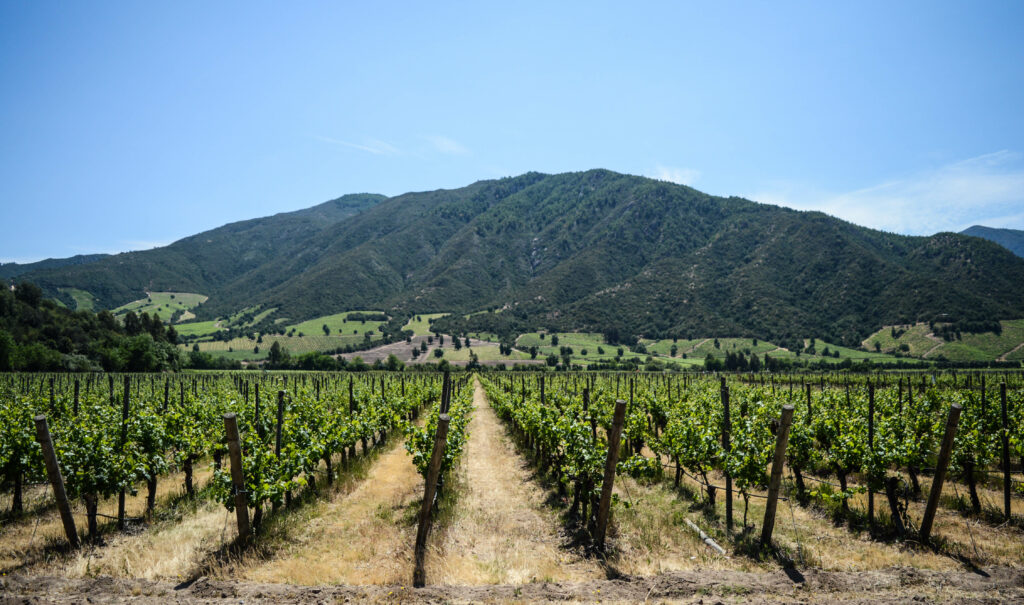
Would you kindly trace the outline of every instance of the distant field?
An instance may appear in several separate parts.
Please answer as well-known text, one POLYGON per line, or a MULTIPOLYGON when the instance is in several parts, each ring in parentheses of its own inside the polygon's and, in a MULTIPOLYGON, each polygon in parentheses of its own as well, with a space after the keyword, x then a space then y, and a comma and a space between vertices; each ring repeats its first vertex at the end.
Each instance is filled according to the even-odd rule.
POLYGON ((320 317, 285 327, 287 331, 295 330, 297 334, 302 331, 306 336, 317 335, 324 336, 323 328, 326 324, 332 335, 340 333, 346 335, 358 334, 360 342, 364 333, 370 330, 379 335, 378 328, 386 322, 375 321, 349 321, 348 316, 353 313, 381 313, 381 311, 351 311, 342 313, 320 317))
POLYGON ((876 351, 875 343, 878 343, 882 352, 890 353, 896 351, 900 345, 905 344, 909 347, 907 354, 916 357, 921 357, 942 343, 941 339, 927 336, 930 332, 928 325, 923 323, 910 326, 896 326, 897 330, 906 330, 897 340, 892 337, 892 327, 885 327, 881 330, 873 334, 863 341, 864 348, 870 351, 876 351))
POLYGON ((448 313, 433 313, 431 314, 418 314, 412 317, 403 327, 404 330, 412 330, 415 336, 425 336, 431 334, 429 321, 448 315, 448 313))
POLYGON ((206 301, 208 297, 201 294, 177 292, 150 292, 147 298, 137 300, 112 310, 115 315, 123 315, 129 312, 141 313, 145 312, 151 315, 156 313, 162 321, 168 321, 176 311, 188 311, 206 301))
MULTIPOLYGON (((529 359, 529 355, 518 351, 513 350, 511 355, 505 356, 500 354, 499 346, 495 344, 477 345, 470 348, 463 347, 459 350, 455 350, 446 340, 443 359, 447 359, 451 362, 460 361, 469 361, 471 352, 476 354, 479 361, 509 361, 529 359)), ((437 361, 432 353, 425 358, 425 361, 437 361)))
POLYGON ((981 361, 997 359, 1006 354, 1009 360, 1020 359, 1019 352, 1010 354, 1019 344, 1024 343, 1024 320, 1005 320, 1001 322, 1003 332, 998 335, 992 332, 977 334, 963 334, 961 339, 947 342, 937 337, 929 337, 929 326, 923 323, 910 326, 896 326, 897 330, 907 330, 896 339, 892 338, 892 327, 886 327, 867 338, 864 342, 865 347, 874 352, 874 343, 878 342, 883 352, 894 352, 901 344, 906 344, 909 349, 908 355, 933 359, 941 356, 954 361, 981 361))
POLYGON ((66 293, 72 297, 75 302, 75 310, 93 311, 95 307, 96 298, 88 292, 84 290, 73 288, 58 288, 59 292, 66 293))
POLYGON ((221 330, 219 321, 205 321, 201 322, 194 322, 175 325, 175 329, 180 336, 199 337, 211 335, 221 330))
MULTIPOLYGON (((339 335, 325 336, 322 332, 318 335, 306 335, 302 337, 294 336, 267 335, 262 337, 262 343, 246 338, 238 338, 227 341, 211 341, 197 343, 200 351, 221 355, 230 351, 245 353, 242 357, 235 356, 234 358, 251 359, 264 359, 274 342, 279 342, 292 356, 317 351, 331 351, 347 345, 361 344, 363 340, 362 334, 356 335, 339 335), (259 347, 259 353, 254 353, 254 347, 259 347)), ((183 350, 192 350, 192 344, 182 345, 183 350)), ((380 338, 372 342, 378 343, 380 338)))

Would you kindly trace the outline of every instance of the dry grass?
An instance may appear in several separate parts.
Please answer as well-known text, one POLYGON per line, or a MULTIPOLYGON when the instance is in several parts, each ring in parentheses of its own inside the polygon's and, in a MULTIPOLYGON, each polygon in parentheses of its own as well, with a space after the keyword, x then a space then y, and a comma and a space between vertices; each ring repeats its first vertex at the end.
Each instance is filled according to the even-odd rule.
MULTIPOLYGON (((175 574, 151 571, 147 561, 162 569, 166 568, 165 558, 170 555, 154 549, 167 547, 179 550, 184 547, 150 542, 150 552, 135 552, 141 539, 151 540, 148 531, 113 535, 114 520, 102 518, 98 520, 105 543, 101 546, 89 547, 70 555, 60 554, 66 541, 58 512, 54 506, 43 506, 37 513, 8 524, 0 531, 0 570, 79 576, 102 572, 125 577, 173 577, 175 574)), ((183 473, 172 473, 158 481, 157 500, 158 514, 176 506, 183 493, 183 473)), ((146 492, 143 485, 135 496, 126 496, 126 517, 142 517, 145 511, 146 492)), ((83 539, 87 524, 84 505, 78 500, 71 504, 76 526, 83 539)), ((117 497, 99 501, 98 513, 114 517, 117 512, 117 497)), ((194 475, 196 485, 204 485, 212 475, 212 469, 204 465, 198 465, 194 475)), ((180 520, 175 518, 164 522, 157 522, 153 527, 173 526, 180 520)), ((131 531, 137 530, 138 526, 133 524, 131 531)))
MULTIPOLYGON (((800 568, 813 567, 833 571, 856 571, 882 569, 894 566, 904 566, 938 570, 958 570, 969 564, 982 565, 997 564, 1019 566, 1024 560, 1024 545, 1020 530, 1008 526, 996 527, 965 517, 954 511, 940 507, 936 516, 933 534, 943 546, 937 550, 892 540, 872 539, 867 531, 858 531, 841 522, 835 521, 831 512, 821 505, 801 506, 794 500, 779 503, 773 539, 783 555, 793 560, 800 568)), ((724 492, 719 489, 715 517, 707 517, 702 525, 707 532, 720 538, 720 543, 728 550, 732 540, 725 532, 725 515, 724 492)), ((765 500, 751 497, 747 520, 753 527, 747 540, 754 541, 758 538, 765 509, 765 500)), ((883 494, 875 494, 876 515, 880 524, 888 522, 888 505, 883 494)), ((743 499, 737 493, 734 498, 735 533, 742 532, 743 499)), ((867 509, 867 494, 858 494, 849 502, 855 517, 867 509)), ((909 512, 911 519, 919 523, 924 511, 924 502, 910 502, 909 512)), ((684 477, 683 484, 695 493, 701 490, 696 482, 684 477)), ((724 479, 718 472, 710 478, 715 485, 724 485, 724 479)), ((670 482, 661 489, 672 489, 670 482)), ((953 492, 952 485, 943 491, 953 492)))
POLYGON ((458 584, 494 584, 585 580, 605 577, 600 565, 562 547, 565 539, 560 533, 558 515, 544 507, 545 493, 533 480, 524 460, 516 452, 501 423, 486 401, 483 391, 478 382, 474 386, 475 413, 468 428, 470 435, 453 487, 458 490, 457 503, 438 531, 426 563, 427 577, 431 583, 458 584))
POLYGON ((355 482, 354 478, 338 487, 329 501, 320 500, 308 504, 295 514, 281 521, 286 528, 269 528, 268 533, 288 534, 270 538, 281 542, 268 559, 249 557, 224 569, 218 574, 230 579, 299 584, 346 584, 355 585, 411 583, 416 507, 422 492, 422 482, 399 438, 395 438, 376 458, 360 461, 369 467, 364 481, 355 482))

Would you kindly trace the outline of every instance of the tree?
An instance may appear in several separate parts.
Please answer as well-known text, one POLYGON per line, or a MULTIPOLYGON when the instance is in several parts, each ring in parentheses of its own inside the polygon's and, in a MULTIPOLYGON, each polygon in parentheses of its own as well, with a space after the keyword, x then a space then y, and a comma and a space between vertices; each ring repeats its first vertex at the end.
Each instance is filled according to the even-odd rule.
POLYGON ((399 371, 404 368, 404 364, 393 354, 389 354, 389 355, 384 365, 387 370, 392 371, 399 371))
POLYGON ((420 348, 420 349, 422 352, 426 352, 428 348, 427 346, 427 342, 425 341, 421 341, 420 348))
POLYGON ((557 355, 553 354, 548 355, 546 359, 546 364, 551 367, 557 366, 559 360, 557 355))
POLYGON ((559 339, 557 334, 552 334, 551 341, 551 345, 556 347, 559 343, 559 339))
POLYGON ((674 358, 677 354, 678 350, 678 346, 675 344, 673 344, 670 349, 670 356, 674 358))
POLYGON ((13 337, 6 331, 0 329, 0 371, 10 371, 14 368, 12 363, 15 356, 15 343, 13 337))
POLYGON ((605 352, 602 346, 598 346, 597 349, 598 354, 600 355, 604 355, 605 352))
POLYGON ((20 282, 15 289, 15 298, 19 301, 33 308, 38 308, 43 298, 43 291, 36 285, 29 282, 20 282))
POLYGON ((326 337, 330 335, 330 329, 327 324, 323 324, 322 329, 326 337))
POLYGON ((454 338, 453 341, 455 350, 460 350, 462 347, 462 343, 460 339, 458 338, 454 338))
POLYGON ((440 358, 443 356, 444 352, 442 348, 436 348, 433 353, 435 357, 440 358))
POLYGON ((268 362, 272 365, 278 365, 282 363, 285 357, 286 353, 281 346, 279 341, 275 341, 270 348, 268 355, 268 362))
POLYGON ((136 336, 142 332, 142 325, 138 316, 134 312, 130 311, 125 315, 124 322, 124 328, 126 333, 130 336, 136 336))
POLYGON ((536 359, 538 355, 539 351, 539 350, 537 346, 531 346, 529 349, 529 354, 530 352, 531 359, 536 359))
POLYGON ((471 342, 469 337, 467 336, 465 339, 464 345, 465 347, 470 348, 471 346, 471 342))

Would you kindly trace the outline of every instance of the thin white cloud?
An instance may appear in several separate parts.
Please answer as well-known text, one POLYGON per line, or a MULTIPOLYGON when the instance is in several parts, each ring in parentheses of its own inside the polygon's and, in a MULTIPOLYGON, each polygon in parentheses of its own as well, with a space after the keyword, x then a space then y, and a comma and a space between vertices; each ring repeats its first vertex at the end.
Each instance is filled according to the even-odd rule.
POLYGON ((700 175, 700 172, 694 169, 686 168, 670 167, 658 164, 652 173, 648 174, 649 177, 660 180, 685 185, 691 185, 696 182, 700 175))
POLYGON ((465 155, 470 153, 470 150, 462 144, 451 138, 439 135, 433 135, 425 137, 427 141, 429 141, 436 151, 446 154, 453 155, 465 155))
POLYGON ((318 135, 314 135, 314 138, 320 141, 333 144, 347 147, 376 155, 398 155, 401 153, 399 149, 386 142, 375 139, 367 139, 364 144, 360 144, 318 135))
POLYGON ((923 235, 944 231, 960 231, 975 224, 997 227, 1024 228, 1024 155, 1004 150, 948 164, 941 167, 844 193, 825 192, 797 184, 778 184, 748 197, 757 201, 772 203, 803 210, 819 210, 857 224, 893 232, 923 235))

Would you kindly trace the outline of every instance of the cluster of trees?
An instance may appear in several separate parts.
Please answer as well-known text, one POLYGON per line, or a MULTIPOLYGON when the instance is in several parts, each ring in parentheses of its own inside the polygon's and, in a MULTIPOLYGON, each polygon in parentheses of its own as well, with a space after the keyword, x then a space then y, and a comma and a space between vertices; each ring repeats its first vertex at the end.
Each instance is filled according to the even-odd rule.
POLYGON ((32 283, 22 282, 13 287, 0 281, 0 371, 109 371, 148 372, 180 369, 184 362, 176 346, 177 336, 172 328, 164 326, 157 316, 128 313, 123 325, 109 312, 70 311, 52 300, 44 298, 42 290, 32 283))

